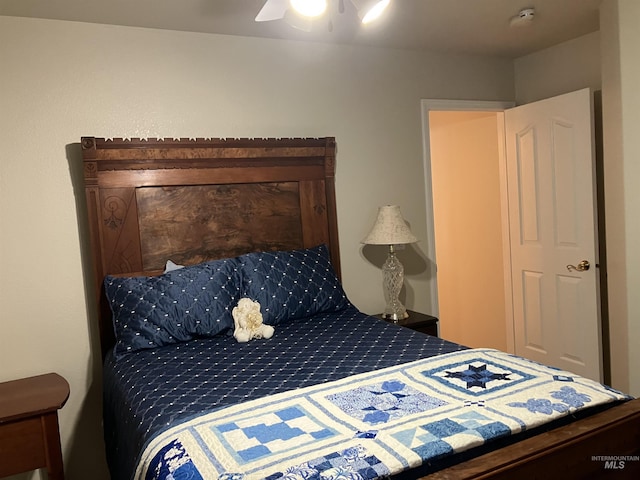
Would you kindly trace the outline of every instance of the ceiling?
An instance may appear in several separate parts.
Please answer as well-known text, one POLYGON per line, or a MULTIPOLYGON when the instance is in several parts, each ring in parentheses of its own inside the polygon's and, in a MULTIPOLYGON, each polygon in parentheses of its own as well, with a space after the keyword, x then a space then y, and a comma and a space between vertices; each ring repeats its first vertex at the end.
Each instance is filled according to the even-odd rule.
POLYGON ((331 20, 332 28, 330 32, 328 19, 317 23, 312 32, 304 32, 294 29, 282 21, 256 23, 253 20, 266 0, 0 0, 0 15, 43 18, 197 32, 337 43, 467 54, 488 55, 515 58, 599 30, 599 0, 393 0, 384 19, 365 28, 358 23, 354 6, 345 0, 345 12, 340 15, 335 7, 331 20), (535 19, 526 26, 510 27, 509 20, 521 10, 535 7, 535 19))

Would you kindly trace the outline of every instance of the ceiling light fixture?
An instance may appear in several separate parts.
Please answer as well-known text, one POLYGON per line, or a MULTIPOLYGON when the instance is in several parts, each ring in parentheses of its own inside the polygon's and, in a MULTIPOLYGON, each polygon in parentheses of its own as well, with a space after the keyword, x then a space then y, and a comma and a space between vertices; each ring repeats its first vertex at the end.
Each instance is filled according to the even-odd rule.
MULTIPOLYGON (((304 24, 302 30, 311 31, 311 21, 327 13, 329 0, 266 0, 262 8, 255 18, 255 22, 260 22, 284 19, 288 24, 297 23, 295 22, 304 24), (294 15, 298 17, 297 21, 293 22, 294 15)), ((354 6, 361 20, 362 24, 367 24, 379 18, 389 5, 391 0, 350 0, 354 6)), ((345 0, 330 0, 337 3, 337 8, 331 10, 341 14, 345 12, 344 3, 345 0)))
POLYGON ((362 23, 367 24, 379 18, 390 3, 390 0, 351 0, 356 7, 362 23))
POLYGON ((315 18, 310 16, 301 15, 296 11, 292 9, 287 9, 282 18, 288 25, 298 30, 307 32, 311 32, 313 28, 315 18))
POLYGON ((327 5, 327 0, 290 0, 290 4, 293 9, 299 14, 306 17, 317 17, 321 15, 326 11, 327 5))

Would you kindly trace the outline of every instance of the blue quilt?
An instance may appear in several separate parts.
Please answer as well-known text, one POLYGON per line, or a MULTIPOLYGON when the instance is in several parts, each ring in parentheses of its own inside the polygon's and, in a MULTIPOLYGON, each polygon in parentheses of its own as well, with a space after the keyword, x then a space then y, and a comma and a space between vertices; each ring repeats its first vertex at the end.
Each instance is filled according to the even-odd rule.
POLYGON ((279 325, 273 338, 263 341, 240 343, 225 334, 123 355, 120 359, 107 355, 103 371, 104 387, 104 425, 107 457, 112 480, 132 480, 138 460, 148 442, 160 432, 183 421, 217 409, 290 390, 324 383, 466 348, 440 338, 427 335, 366 315, 353 307, 339 312, 325 313, 298 319, 279 325))
POLYGON ((446 354, 326 383, 290 391, 218 409, 179 424, 160 433, 146 446, 136 470, 135 478, 148 480, 275 479, 369 479, 385 477, 505 437, 539 426, 584 409, 630 398, 594 381, 487 348, 446 354))

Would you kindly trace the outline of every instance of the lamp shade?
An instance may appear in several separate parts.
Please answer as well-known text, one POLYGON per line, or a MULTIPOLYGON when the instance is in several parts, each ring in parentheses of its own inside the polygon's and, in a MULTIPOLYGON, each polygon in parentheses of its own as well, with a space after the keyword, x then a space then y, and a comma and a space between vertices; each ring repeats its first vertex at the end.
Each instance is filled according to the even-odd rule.
POLYGON ((368 235, 360 242, 364 244, 381 245, 389 245, 410 244, 418 241, 417 237, 413 235, 402 215, 399 206, 395 205, 388 205, 379 207, 377 218, 374 225, 368 235))

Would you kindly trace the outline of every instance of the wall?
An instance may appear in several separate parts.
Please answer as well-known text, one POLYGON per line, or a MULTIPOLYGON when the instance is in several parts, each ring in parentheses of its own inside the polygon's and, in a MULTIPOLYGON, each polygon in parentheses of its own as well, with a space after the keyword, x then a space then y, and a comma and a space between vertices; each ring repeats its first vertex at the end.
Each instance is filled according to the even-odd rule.
POLYGON ((640 224, 637 213, 640 209, 640 197, 637 186, 640 182, 640 138, 638 134, 640 127, 640 62, 637 57, 640 34, 635 21, 640 17, 640 4, 635 0, 605 0, 601 6, 603 131, 604 137, 604 176, 605 180, 610 328, 613 348, 611 353, 612 375, 612 385, 636 396, 640 395, 640 372, 637 367, 640 363, 640 298, 636 293, 640 288, 640 224))
POLYGON ((516 98, 517 104, 524 104, 561 94, 570 92, 585 88, 590 88, 594 91, 601 89, 600 58, 600 32, 595 32, 519 58, 514 61, 514 67, 516 98))
MULTIPOLYGON (((113 137, 192 137, 196 136, 245 137, 336 136, 338 218, 345 289, 354 303, 370 314, 383 309, 380 266, 364 257, 360 242, 373 223, 379 204, 398 203, 416 236, 427 239, 420 104, 421 98, 462 98, 492 100, 514 100, 512 63, 508 60, 338 46, 20 18, 0 17, 0 276, 0 381, 56 370, 69 380, 72 394, 60 415, 68 479, 106 479, 101 440, 100 369, 96 333, 91 327, 93 306, 87 302, 84 269, 86 241, 78 141, 82 135, 113 137)), ((431 306, 428 262, 421 242, 411 247, 412 264, 406 267, 406 306, 429 313, 431 306)))
MULTIPOLYGON (((640 92, 637 87, 640 83, 640 61, 638 57, 638 47, 640 43, 640 30, 638 30, 637 21, 640 17, 640 3, 632 0, 619 1, 620 5, 619 13, 620 25, 619 29, 621 77, 623 155, 624 161, 624 204, 626 248, 625 252, 627 269, 624 280, 628 292, 637 292, 640 288, 640 251, 637 247, 640 243, 640 224, 637 214, 640 210, 640 197, 636 188, 640 182, 640 138, 637 134, 640 130, 640 92)), ((640 372, 637 367, 640 363, 640 302, 638 295, 631 295, 628 300, 628 313, 627 320, 629 336, 627 338, 629 354, 628 364, 630 368, 629 393, 640 397, 640 372)), ((621 279, 616 280, 616 287, 621 279)), ((613 237, 617 232, 611 232, 613 237)))
POLYGON ((438 269, 438 297, 440 334, 443 338, 472 347, 485 347, 507 351, 505 304, 498 138, 496 112, 456 112, 432 111, 429 115, 432 181, 436 254, 438 269))

